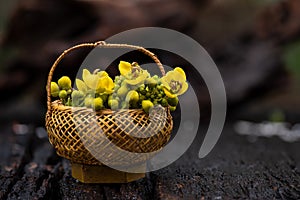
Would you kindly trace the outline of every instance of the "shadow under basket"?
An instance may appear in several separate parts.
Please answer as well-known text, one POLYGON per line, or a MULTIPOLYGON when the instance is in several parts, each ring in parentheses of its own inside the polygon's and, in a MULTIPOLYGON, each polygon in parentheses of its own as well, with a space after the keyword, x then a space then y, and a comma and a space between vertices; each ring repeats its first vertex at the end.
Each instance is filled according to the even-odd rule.
POLYGON ((133 166, 129 171, 146 172, 146 162, 163 148, 170 138, 173 126, 173 123, 169 108, 160 107, 149 114, 145 113, 142 109, 126 109, 114 110, 106 109, 95 112, 91 109, 84 107, 72 107, 63 105, 59 100, 51 101, 51 94, 50 87, 54 70, 58 64, 66 54, 73 50, 84 47, 94 47, 128 48, 140 51, 153 59, 161 71, 164 77, 165 73, 162 65, 153 53, 141 47, 123 44, 107 44, 104 42, 98 42, 94 43, 88 43, 75 46, 65 51, 56 61, 49 72, 47 86, 47 103, 46 126, 50 143, 53 145, 58 155, 70 160, 72 168, 72 176, 83 183, 124 183, 133 181, 145 177, 145 173, 129 173, 113 169, 109 166, 133 166), (102 163, 109 163, 108 167, 102 163))

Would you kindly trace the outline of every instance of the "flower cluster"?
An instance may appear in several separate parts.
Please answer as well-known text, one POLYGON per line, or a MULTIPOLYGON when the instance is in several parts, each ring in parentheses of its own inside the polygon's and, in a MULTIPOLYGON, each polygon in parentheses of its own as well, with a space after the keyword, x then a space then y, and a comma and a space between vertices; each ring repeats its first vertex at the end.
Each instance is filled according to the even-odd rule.
POLYGON ((171 111, 175 110, 178 103, 178 96, 183 94, 188 89, 188 85, 186 81, 186 76, 184 70, 178 67, 171 71, 161 78, 157 75, 151 76, 147 70, 141 68, 136 62, 130 63, 124 61, 120 61, 119 66, 120 75, 114 77, 114 81, 105 71, 95 70, 92 74, 88 69, 83 69, 82 75, 82 79, 76 79, 75 81, 76 89, 71 87, 72 83, 69 77, 65 76, 61 77, 57 82, 51 82, 51 93, 52 97, 59 98, 65 106, 84 107, 92 108, 97 111, 103 109, 138 109, 142 108, 147 114, 153 106, 159 104, 164 107, 169 107, 171 111))

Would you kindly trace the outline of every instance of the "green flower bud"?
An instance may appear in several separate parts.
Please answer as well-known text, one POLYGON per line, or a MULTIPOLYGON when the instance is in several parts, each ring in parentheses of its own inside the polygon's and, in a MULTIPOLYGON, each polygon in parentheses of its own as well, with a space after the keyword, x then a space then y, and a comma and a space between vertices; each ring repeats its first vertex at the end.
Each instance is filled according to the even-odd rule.
POLYGON ((116 84, 119 85, 123 84, 122 83, 122 82, 119 78, 117 81, 116 79, 116 84))
POLYGON ((108 100, 108 106, 112 109, 117 109, 119 106, 119 101, 115 99, 112 99, 108 100))
POLYGON ((66 99, 68 94, 67 95, 67 91, 65 90, 61 90, 59 93, 59 98, 62 99, 66 99))
POLYGON ((168 104, 171 106, 175 106, 176 107, 178 103, 178 97, 173 97, 175 98, 168 98, 167 101, 168 99, 168 104))
POLYGON ((145 99, 147 98, 143 95, 140 95, 140 99, 139 97, 140 101, 146 100, 145 99))
POLYGON ((104 103, 105 102, 106 102, 108 98, 108 95, 106 94, 101 94, 100 96, 104 103))
POLYGON ((71 85, 71 81, 69 77, 68 76, 65 76, 61 77, 58 81, 58 85, 61 89, 68 90, 72 88, 71 85))
POLYGON ((111 95, 109 95, 107 100, 110 101, 108 100, 114 99, 114 97, 112 93, 111 95))
POLYGON ((51 82, 51 96, 54 97, 58 97, 59 95, 59 91, 60 91, 59 87, 56 82, 51 82))
POLYGON ((143 110, 147 113, 149 113, 149 110, 155 105, 149 100, 143 100, 142 102, 142 106, 143 110))
POLYGON ((145 85, 143 84, 138 87, 138 91, 140 92, 144 90, 145 90, 145 85))
POLYGON ((154 75, 152 78, 157 81, 160 79, 158 75, 154 75))
POLYGON ((176 110, 176 106, 170 106, 170 111, 175 111, 176 110))
POLYGON ((127 102, 134 103, 139 101, 139 95, 137 91, 132 90, 128 92, 125 99, 126 101, 127 102))
POLYGON ((84 101, 84 105, 88 108, 92 108, 94 103, 94 98, 92 97, 86 97, 84 101))
POLYGON ((83 98, 84 97, 84 93, 82 91, 74 90, 71 95, 72 96, 72 100, 73 99, 83 98))
POLYGON ((121 75, 120 78, 121 81, 125 80, 125 77, 121 75))
POLYGON ((119 76, 115 76, 114 82, 116 83, 119 79, 120 81, 120 77, 119 76))
POLYGON ((128 90, 126 86, 121 86, 118 90, 117 92, 118 96, 123 97, 127 94, 128 90))
POLYGON ((164 88, 160 85, 158 85, 157 88, 158 90, 162 90, 164 88))
POLYGON ((72 93, 72 89, 68 89, 70 90, 67 90, 67 94, 70 95, 72 93))
POLYGON ((145 89, 139 92, 142 93, 140 94, 146 95, 147 91, 145 89))
POLYGON ((96 98, 95 98, 93 103, 94 105, 94 109, 97 111, 103 108, 103 102, 102 98, 98 97, 96 98))
POLYGON ((164 97, 161 101, 161 105, 164 107, 167 107, 168 106, 168 102, 164 97))
POLYGON ((82 91, 74 90, 71 95, 72 99, 72 102, 74 106, 81 106, 84 98, 84 93, 82 91))

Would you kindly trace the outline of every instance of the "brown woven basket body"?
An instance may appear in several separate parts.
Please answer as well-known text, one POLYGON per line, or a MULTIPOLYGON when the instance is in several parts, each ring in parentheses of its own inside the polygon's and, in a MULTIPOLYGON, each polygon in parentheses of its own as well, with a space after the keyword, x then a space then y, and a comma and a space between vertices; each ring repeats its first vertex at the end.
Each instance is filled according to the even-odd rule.
POLYGON ((51 101, 51 95, 50 86, 54 70, 58 64, 67 53, 73 50, 84 47, 98 47, 129 48, 140 51, 151 57, 156 63, 160 69, 163 75, 165 75, 162 65, 153 53, 141 47, 122 44, 107 44, 103 42, 92 43, 77 45, 65 51, 56 61, 53 65, 48 76, 47 89, 47 104, 48 108, 46 116, 46 127, 50 143, 54 146, 58 155, 66 158, 75 163, 95 165, 99 165, 103 164, 97 158, 101 158, 113 165, 131 165, 137 163, 142 163, 158 152, 168 141, 172 132, 173 124, 172 118, 168 108, 161 108, 160 112, 155 112, 151 117, 140 109, 129 109, 113 110, 107 109, 96 112, 91 109, 83 107, 75 107, 65 106, 59 101, 51 101), (125 157, 120 153, 119 149, 134 153, 140 153, 139 157, 133 156, 131 159, 129 154, 125 157), (113 144, 116 148, 109 148, 113 144), (154 134, 149 136, 149 132, 154 134), (165 120, 161 119, 163 115, 165 120), (164 111, 164 115, 160 114, 164 111))

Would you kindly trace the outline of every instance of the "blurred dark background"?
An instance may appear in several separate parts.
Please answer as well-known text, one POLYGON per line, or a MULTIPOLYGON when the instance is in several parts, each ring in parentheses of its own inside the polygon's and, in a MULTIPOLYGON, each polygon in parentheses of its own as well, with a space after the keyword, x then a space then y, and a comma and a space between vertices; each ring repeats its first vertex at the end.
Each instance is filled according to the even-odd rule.
MULTIPOLYGON (((115 34, 132 28, 148 26, 164 27, 176 30, 186 34, 198 41, 209 53, 217 64, 224 80, 228 101, 228 120, 234 120, 241 119, 259 121, 268 120, 286 120, 296 123, 300 112, 299 104, 300 60, 300 0, 247 0, 243 1, 235 0, 188 0, 184 1, 176 0, 154 0, 140 1, 130 0, 126 1, 120 0, 113 1, 105 0, 36 0, 20 1, 0 1, 0 124, 19 123, 25 123, 43 125, 46 108, 46 96, 45 89, 47 76, 52 64, 62 51, 76 44, 103 40, 115 34)), ((55 73, 56 77, 63 75, 74 75, 87 52, 78 52, 67 57, 55 73)), ((202 110, 209 116, 210 99, 205 84, 200 84, 197 88, 202 110)), ((171 56, 158 52, 159 57, 163 62, 185 65, 184 61, 177 60, 171 56)), ((186 66, 188 77, 192 75, 186 66)))
MULTIPOLYGON (((300 0, 125 0, 0 0, 0 187, 0 199, 98 199, 180 199, 257 199, 300 199, 300 156, 299 152, 300 133, 300 0), (80 43, 100 41, 128 29, 147 26, 163 27, 173 29, 188 35, 200 43, 209 53, 220 70, 226 88, 228 108, 226 123, 218 143, 209 155, 202 159, 198 158, 198 152, 206 133, 210 115, 210 100, 208 91, 203 81, 192 68, 187 61, 169 52, 151 49, 164 64, 171 66, 182 66, 197 93, 200 104, 201 120, 197 136, 187 151, 175 162, 163 169, 147 174, 147 178, 128 184, 82 184, 71 177, 70 163, 57 155, 49 142, 45 127, 46 101, 46 82, 50 68, 56 59, 65 49, 80 43)), ((54 81, 62 75, 73 77, 90 49, 73 52, 67 56, 55 71, 54 81)), ((146 58, 135 52, 124 55, 129 59, 136 58, 138 62, 149 62, 146 58)), ((179 125, 176 120, 180 119, 179 108, 173 113, 174 131, 179 125)), ((193 127, 192 123, 182 123, 188 128, 193 127)), ((177 144, 178 149, 184 147, 177 144)))

